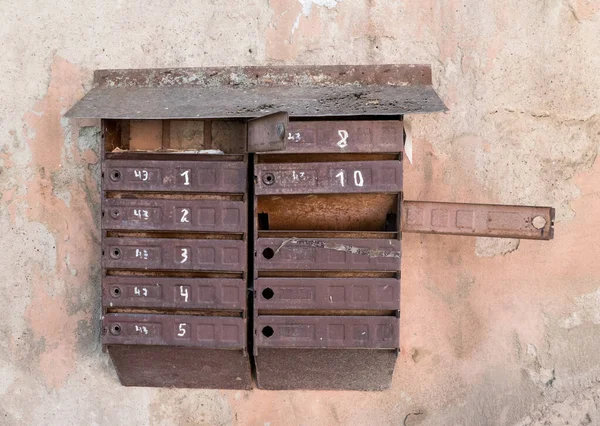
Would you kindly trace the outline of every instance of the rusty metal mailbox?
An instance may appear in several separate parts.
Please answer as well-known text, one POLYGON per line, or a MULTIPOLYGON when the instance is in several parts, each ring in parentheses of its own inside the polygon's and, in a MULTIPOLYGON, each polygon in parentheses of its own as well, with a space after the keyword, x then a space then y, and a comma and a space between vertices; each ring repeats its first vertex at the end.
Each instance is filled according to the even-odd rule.
POLYGON ((386 120, 361 120, 291 121, 288 127, 286 147, 279 151, 255 155, 255 207, 256 219, 254 305, 255 340, 254 352, 258 387, 268 389, 343 389, 376 390, 387 388, 390 384, 399 347, 400 274, 401 246, 399 224, 402 200, 402 168, 403 124, 400 119, 386 120))
POLYGON ((213 138, 213 130, 225 123, 187 120, 184 134, 172 130, 184 125, 180 122, 145 120, 103 120, 102 205, 102 300, 103 310, 102 341, 114 364, 122 384, 130 386, 157 386, 248 389, 252 386, 247 333, 247 270, 248 212, 247 157, 242 149, 235 149, 245 137, 245 124, 233 123, 233 134, 213 138), (158 137, 152 130, 158 123, 162 127, 158 137))
POLYGON ((549 207, 509 206, 411 201, 403 200, 404 115, 446 110, 432 87, 431 67, 420 65, 379 65, 107 70, 95 71, 93 89, 66 114, 73 118, 102 118, 102 340, 124 385, 248 389, 253 385, 266 389, 332 389, 381 390, 390 386, 400 346, 400 284, 402 232, 410 232, 548 240, 553 237, 554 210, 549 207))

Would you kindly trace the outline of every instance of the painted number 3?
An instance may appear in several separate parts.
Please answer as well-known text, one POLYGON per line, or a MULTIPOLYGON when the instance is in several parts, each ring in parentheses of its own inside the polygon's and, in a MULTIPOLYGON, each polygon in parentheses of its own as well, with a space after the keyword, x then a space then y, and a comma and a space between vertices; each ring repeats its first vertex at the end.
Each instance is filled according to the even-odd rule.
MULTIPOLYGON (((364 185, 364 179, 362 174, 360 170, 357 170, 353 172, 354 183, 356 187, 361 187, 364 185)), ((342 170, 335 176, 340 179, 340 183, 343 188, 345 186, 344 175, 344 170, 342 170)))

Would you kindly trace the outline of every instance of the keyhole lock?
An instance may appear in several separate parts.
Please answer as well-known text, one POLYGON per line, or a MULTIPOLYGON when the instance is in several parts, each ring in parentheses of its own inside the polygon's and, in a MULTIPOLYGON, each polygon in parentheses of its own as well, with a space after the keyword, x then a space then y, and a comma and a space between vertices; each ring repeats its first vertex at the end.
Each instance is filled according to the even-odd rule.
POLYGON ((110 179, 113 181, 119 181, 121 178, 121 172, 118 170, 112 170, 110 174, 110 179))
POLYGON ((275 176, 271 173, 265 173, 262 178, 264 184, 267 185, 271 185, 275 183, 275 176))

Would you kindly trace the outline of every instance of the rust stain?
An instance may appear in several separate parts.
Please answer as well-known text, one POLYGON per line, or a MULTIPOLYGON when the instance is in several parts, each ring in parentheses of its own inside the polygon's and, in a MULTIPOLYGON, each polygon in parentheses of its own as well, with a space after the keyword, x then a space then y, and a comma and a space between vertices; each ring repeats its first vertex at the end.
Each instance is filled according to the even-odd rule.
POLYGON ((33 171, 33 177, 23 185, 28 189, 24 196, 16 197, 15 201, 26 204, 25 216, 28 221, 42 223, 53 236, 56 243, 55 252, 48 255, 56 257, 56 270, 51 269, 46 265, 35 265, 31 291, 33 296, 25 315, 36 340, 45 339, 45 351, 40 354, 38 366, 47 384, 54 388, 62 386, 76 367, 77 322, 87 318, 92 305, 80 304, 82 294, 88 294, 90 266, 98 263, 96 258, 98 233, 93 212, 93 204, 100 203, 95 183, 88 166, 97 162, 97 157, 92 150, 79 151, 77 140, 77 129, 64 128, 61 124, 62 115, 83 93, 82 81, 87 74, 61 57, 55 57, 51 67, 51 77, 47 94, 35 104, 34 108, 24 116, 25 126, 22 133, 28 144, 32 158, 30 166, 33 171), (69 194, 69 201, 62 200, 55 195, 57 191, 69 194))

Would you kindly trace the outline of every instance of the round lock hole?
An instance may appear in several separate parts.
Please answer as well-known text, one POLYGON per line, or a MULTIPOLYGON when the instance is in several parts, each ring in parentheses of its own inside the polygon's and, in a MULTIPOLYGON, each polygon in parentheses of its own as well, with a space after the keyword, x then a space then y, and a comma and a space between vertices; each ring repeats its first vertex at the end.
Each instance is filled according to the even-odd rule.
POLYGON ((117 219, 120 215, 120 211, 118 209, 114 209, 110 211, 112 212, 110 213, 112 218, 117 219))
POLYGON ((115 287, 111 289, 111 295, 116 298, 120 297, 121 293, 121 289, 119 287, 115 287))
POLYGON ((121 176, 121 174, 119 170, 113 170, 112 172, 111 170, 110 176, 111 180, 116 181, 120 180, 121 176))
POLYGON ((266 326, 262 328, 262 334, 266 337, 271 337, 274 333, 274 332, 273 328, 269 326, 266 326))
POLYGON ((110 255, 113 259, 117 259, 120 258, 121 254, 121 250, 119 248, 115 248, 111 250, 110 255))
POLYGON ((270 288, 265 288, 262 292, 262 296, 266 299, 268 300, 272 298, 274 295, 274 291, 270 288))
POLYGON ((120 324, 112 324, 110 328, 110 333, 114 335, 119 335, 121 332, 121 328, 120 324))
POLYGON ((268 247, 269 248, 265 248, 262 253, 264 258, 268 259, 272 259, 273 258, 275 253, 273 249, 268 247))
POLYGON ((268 173, 264 174, 262 179, 265 185, 272 185, 275 181, 275 176, 271 173, 268 173))

